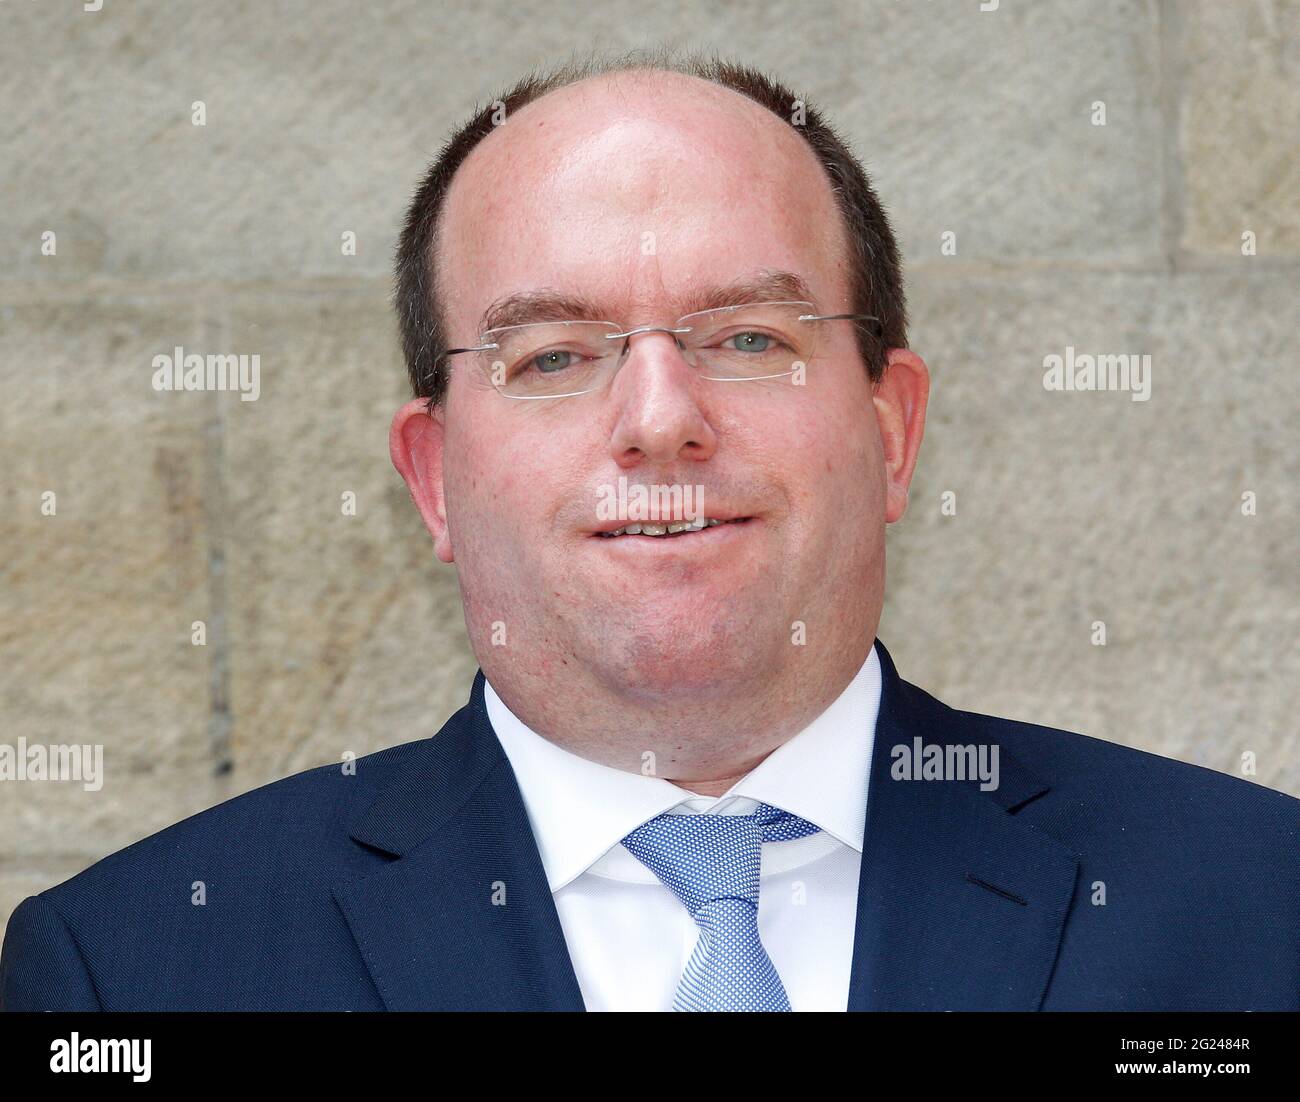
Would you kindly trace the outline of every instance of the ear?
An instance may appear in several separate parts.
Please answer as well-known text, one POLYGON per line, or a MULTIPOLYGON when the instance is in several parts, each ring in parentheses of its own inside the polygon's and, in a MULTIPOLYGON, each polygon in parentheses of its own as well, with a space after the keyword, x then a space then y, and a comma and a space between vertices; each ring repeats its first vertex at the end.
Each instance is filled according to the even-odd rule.
POLYGON ((454 561, 446 517, 443 477, 444 415, 443 406, 437 405, 430 414, 427 397, 409 401, 397 411, 391 425, 389 443, 392 462, 405 481, 412 499, 433 539, 436 554, 441 561, 450 563, 454 561))
POLYGON ((923 436, 929 388, 929 374, 927 366, 919 356, 907 349, 892 349, 888 352, 885 372, 875 387, 873 396, 883 447, 886 476, 886 521, 891 524, 901 519, 907 509, 909 488, 923 436))

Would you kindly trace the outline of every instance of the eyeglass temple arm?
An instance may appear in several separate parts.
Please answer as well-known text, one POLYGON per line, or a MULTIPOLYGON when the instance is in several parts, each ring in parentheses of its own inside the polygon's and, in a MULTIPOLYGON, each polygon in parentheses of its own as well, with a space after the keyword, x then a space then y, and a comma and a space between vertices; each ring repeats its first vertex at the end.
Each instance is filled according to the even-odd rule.
POLYGON ((501 347, 496 343, 491 343, 473 347, 459 348, 449 349, 442 353, 443 357, 469 352, 474 352, 492 350, 501 347))
POLYGON ((880 319, 875 316, 862 314, 847 313, 843 314, 823 315, 800 315, 798 320, 804 321, 827 320, 845 320, 868 321, 880 323, 880 319))

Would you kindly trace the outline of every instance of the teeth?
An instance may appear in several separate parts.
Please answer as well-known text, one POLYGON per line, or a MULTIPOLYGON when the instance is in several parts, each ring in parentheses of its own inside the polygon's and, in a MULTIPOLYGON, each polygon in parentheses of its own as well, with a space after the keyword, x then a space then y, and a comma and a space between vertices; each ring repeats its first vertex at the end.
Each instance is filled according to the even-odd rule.
POLYGON ((671 522, 667 524, 645 523, 633 523, 613 531, 599 534, 604 538, 611 538, 625 534, 632 535, 663 536, 688 531, 699 531, 707 527, 711 527, 733 522, 720 520, 713 518, 696 518, 690 521, 671 522))

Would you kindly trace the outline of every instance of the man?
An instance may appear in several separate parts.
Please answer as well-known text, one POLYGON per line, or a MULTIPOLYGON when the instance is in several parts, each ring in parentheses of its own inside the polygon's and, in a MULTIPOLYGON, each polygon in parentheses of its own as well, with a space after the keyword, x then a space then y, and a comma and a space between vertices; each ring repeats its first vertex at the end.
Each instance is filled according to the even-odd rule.
POLYGON ((398 307, 415 396, 393 419, 390 450, 444 562, 456 564, 470 640, 481 667, 467 705, 434 737, 286 779, 173 826, 20 905, 8 927, 0 988, 9 1009, 555 1009, 742 1010, 977 1009, 1274 1010, 1300 1007, 1300 802, 1223 775, 1076 735, 952 710, 901 679, 876 635, 885 581, 885 526, 903 516, 925 421, 928 369, 908 346, 900 264, 888 222, 860 167, 817 113, 772 79, 725 63, 639 60, 527 79, 453 137, 413 200, 398 257, 398 307))

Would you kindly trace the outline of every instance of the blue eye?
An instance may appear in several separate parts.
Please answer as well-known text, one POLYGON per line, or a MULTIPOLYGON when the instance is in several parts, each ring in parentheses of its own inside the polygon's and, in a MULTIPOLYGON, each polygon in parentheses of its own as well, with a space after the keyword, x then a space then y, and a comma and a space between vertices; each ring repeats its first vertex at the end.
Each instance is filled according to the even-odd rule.
POLYGON ((732 337, 728 338, 728 342, 735 342, 734 347, 736 351, 755 353, 760 353, 768 351, 773 340, 772 336, 759 332, 749 331, 736 334, 732 337))
POLYGON ((571 365, 573 353, 562 350, 551 350, 539 354, 532 358, 531 363, 540 372, 544 374, 562 370, 571 365))

